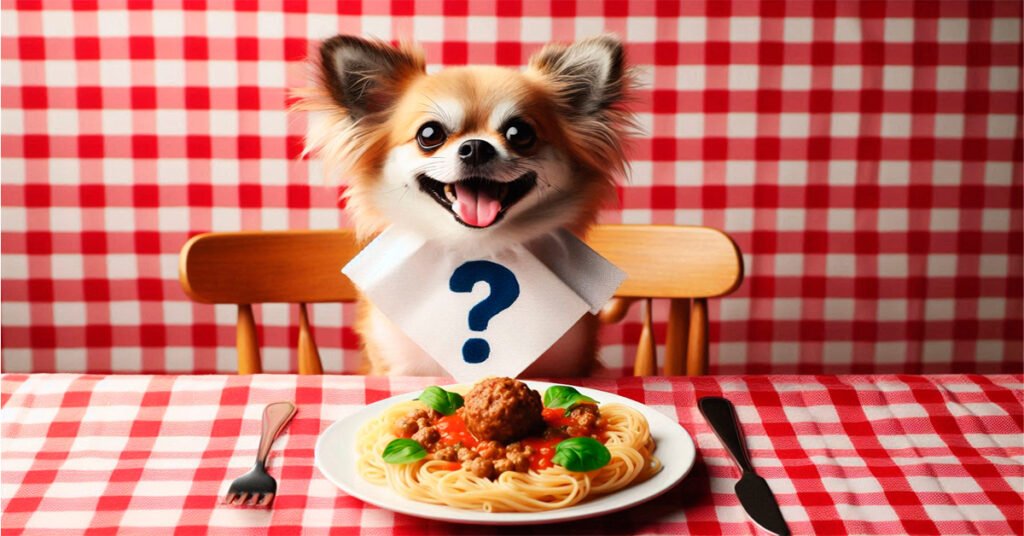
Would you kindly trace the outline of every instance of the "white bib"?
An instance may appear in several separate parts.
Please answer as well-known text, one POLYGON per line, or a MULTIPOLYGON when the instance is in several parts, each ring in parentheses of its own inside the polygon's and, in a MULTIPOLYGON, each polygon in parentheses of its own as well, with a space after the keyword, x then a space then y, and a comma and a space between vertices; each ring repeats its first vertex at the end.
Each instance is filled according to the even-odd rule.
POLYGON ((561 230, 521 246, 516 246, 497 253, 470 257, 459 255, 413 234, 390 228, 382 233, 341 270, 388 318, 431 356, 459 382, 471 382, 486 376, 516 377, 550 347, 586 312, 598 313, 627 275, 567 231, 561 230))

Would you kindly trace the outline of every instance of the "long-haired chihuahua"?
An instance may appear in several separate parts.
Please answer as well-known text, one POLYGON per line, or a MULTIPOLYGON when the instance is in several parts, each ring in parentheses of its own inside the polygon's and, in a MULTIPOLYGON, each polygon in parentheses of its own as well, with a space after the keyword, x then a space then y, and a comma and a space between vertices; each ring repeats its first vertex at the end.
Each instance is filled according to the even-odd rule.
MULTIPOLYGON (((455 67, 427 75, 423 53, 411 45, 392 46, 384 42, 340 35, 324 41, 314 62, 318 77, 317 86, 300 91, 295 109, 312 112, 305 150, 321 158, 329 173, 344 177, 347 210, 359 236, 364 240, 392 225, 455 249, 476 253, 499 250, 563 228, 582 234, 594 223, 600 208, 615 197, 615 180, 626 172, 624 141, 636 124, 622 103, 632 80, 625 63, 622 43, 610 35, 586 39, 567 46, 550 44, 532 57, 525 71, 487 66, 455 67)), ((371 374, 442 375, 445 371, 365 298, 360 304, 356 329, 362 338, 371 374)), ((587 314, 525 372, 525 376, 574 376, 588 373, 596 359, 597 318, 587 314)))

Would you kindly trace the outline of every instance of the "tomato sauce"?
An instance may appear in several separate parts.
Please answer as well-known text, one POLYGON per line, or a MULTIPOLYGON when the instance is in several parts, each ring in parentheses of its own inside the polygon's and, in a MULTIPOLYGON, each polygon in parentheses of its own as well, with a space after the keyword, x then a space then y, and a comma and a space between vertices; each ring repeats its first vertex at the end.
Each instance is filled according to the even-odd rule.
POLYGON ((438 419, 435 425, 440 433, 440 443, 447 446, 451 446, 459 443, 468 448, 475 448, 479 442, 468 429, 460 413, 456 413, 452 415, 442 417, 438 419))
POLYGON ((533 448, 533 453, 530 457, 530 470, 539 471, 553 466, 552 459, 555 453, 555 446, 565 438, 561 437, 552 437, 546 439, 542 437, 531 437, 521 440, 522 445, 533 448))
POLYGON ((559 428, 573 424, 573 421, 566 417, 564 408, 548 408, 544 407, 542 411, 542 417, 550 428, 559 428))

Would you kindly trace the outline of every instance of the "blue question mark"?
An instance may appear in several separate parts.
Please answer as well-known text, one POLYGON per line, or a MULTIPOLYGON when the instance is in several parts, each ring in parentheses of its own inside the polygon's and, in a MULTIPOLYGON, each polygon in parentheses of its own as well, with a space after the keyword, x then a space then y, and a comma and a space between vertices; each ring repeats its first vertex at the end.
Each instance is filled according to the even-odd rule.
MULTIPOLYGON (((464 293, 470 293, 477 282, 486 282, 490 288, 490 294, 471 309, 468 315, 469 328, 473 331, 484 331, 492 318, 513 304, 519 296, 520 289, 516 276, 507 268, 494 262, 483 260, 465 262, 453 272, 449 282, 450 291, 464 293)), ((486 340, 479 338, 470 338, 463 345, 463 360, 469 363, 478 364, 489 358, 490 348, 486 340)))

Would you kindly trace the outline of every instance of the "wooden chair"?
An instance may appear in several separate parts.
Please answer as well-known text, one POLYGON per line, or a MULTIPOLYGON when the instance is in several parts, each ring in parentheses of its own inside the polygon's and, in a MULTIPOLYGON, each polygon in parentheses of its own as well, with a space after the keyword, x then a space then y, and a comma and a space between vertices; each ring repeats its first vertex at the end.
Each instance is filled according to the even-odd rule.
MULTIPOLYGON (((238 305, 237 340, 239 374, 261 373, 256 324, 251 307, 255 303, 297 303, 299 311, 298 366, 299 374, 319 374, 323 371, 310 325, 306 304, 320 302, 351 302, 357 299, 357 290, 339 271, 360 249, 351 230, 209 233, 195 236, 183 246, 180 256, 180 281, 186 293, 195 301, 206 303, 230 303, 238 305)), ((634 370, 635 375, 655 375, 656 358, 651 309, 652 299, 669 299, 669 315, 663 371, 665 375, 701 375, 707 371, 708 337, 707 299, 729 294, 740 285, 743 275, 742 257, 736 244, 722 231, 701 227, 638 225, 606 225, 594 227, 586 239, 590 246, 626 272, 629 276, 600 315, 608 324, 622 320, 633 303, 642 302, 644 315, 634 370)))

